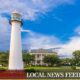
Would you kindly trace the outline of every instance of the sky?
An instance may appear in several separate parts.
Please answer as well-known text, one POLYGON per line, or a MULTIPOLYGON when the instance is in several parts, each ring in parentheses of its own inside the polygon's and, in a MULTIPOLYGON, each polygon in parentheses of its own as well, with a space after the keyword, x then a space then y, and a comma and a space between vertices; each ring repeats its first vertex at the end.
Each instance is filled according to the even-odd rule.
POLYGON ((72 51, 73 52, 76 50, 80 50, 80 0, 5 0, 0 0, 0 51, 4 51, 9 50, 10 46, 10 41, 11 25, 9 23, 10 18, 11 14, 14 10, 16 10, 22 15, 22 19, 23 25, 21 28, 22 46, 23 50, 30 49, 35 49, 42 48, 49 49, 47 48, 55 49, 53 48, 57 49, 57 51, 59 55, 63 55, 68 56, 68 57, 72 55, 72 51))

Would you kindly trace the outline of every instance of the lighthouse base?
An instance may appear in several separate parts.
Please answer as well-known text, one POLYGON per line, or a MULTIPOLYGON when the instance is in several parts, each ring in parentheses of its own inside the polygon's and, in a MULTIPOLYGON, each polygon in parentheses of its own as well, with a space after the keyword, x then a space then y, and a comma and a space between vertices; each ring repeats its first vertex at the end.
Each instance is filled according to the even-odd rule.
POLYGON ((12 79, 10 80, 15 79, 17 79, 20 80, 18 79, 22 80, 26 80, 26 72, 23 70, 0 70, 0 80, 8 79, 12 79))

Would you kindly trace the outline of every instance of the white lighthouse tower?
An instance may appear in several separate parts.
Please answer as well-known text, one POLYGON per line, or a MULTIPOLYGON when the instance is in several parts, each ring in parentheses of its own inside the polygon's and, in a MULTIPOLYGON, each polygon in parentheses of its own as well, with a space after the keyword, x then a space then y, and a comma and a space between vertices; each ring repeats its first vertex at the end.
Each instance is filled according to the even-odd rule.
POLYGON ((14 11, 11 16, 11 21, 10 22, 12 26, 11 33, 11 37, 10 48, 9 61, 9 65, 8 69, 11 70, 23 70, 23 66, 22 53, 21 39, 21 28, 22 24, 21 15, 16 11, 14 11))

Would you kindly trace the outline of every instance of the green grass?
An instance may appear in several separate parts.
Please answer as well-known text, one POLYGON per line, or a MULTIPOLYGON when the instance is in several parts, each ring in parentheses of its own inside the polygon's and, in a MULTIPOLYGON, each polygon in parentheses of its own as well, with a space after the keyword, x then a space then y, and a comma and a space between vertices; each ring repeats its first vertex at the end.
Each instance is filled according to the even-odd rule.
POLYGON ((68 66, 58 67, 40 67, 34 66, 36 67, 27 67, 24 69, 70 69, 72 68, 68 66))
POLYGON ((71 67, 67 66, 66 67, 64 66, 62 67, 27 67, 24 69, 29 69, 42 70, 72 70, 71 67))
MULTIPOLYGON (((36 66, 32 67, 27 67, 23 69, 72 69, 70 68, 72 67, 68 66, 56 67, 45 67, 36 66)), ((7 68, 9 67, 0 66, 0 68, 8 69, 7 68)))
POLYGON ((4 67, 0 66, 0 70, 7 70, 8 68, 9 67, 4 67))
MULTIPOLYGON (((36 66, 32 67, 27 67, 23 69, 27 70, 25 69, 29 70, 30 69, 39 70, 71 70, 71 67, 67 66, 59 67, 39 67, 41 66, 37 67, 39 66, 36 66)), ((0 66, 0 70, 7 70, 9 68, 7 67, 0 66)))

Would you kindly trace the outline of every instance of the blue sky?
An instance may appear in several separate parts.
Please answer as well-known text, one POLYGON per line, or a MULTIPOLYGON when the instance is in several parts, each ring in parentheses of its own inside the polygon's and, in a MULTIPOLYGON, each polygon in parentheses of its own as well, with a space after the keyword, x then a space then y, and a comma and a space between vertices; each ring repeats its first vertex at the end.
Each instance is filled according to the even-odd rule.
POLYGON ((10 42, 10 36, 11 28, 9 23, 10 15, 14 10, 16 10, 21 13, 23 22, 23 25, 21 31, 22 35, 22 48, 25 49, 45 48, 54 48, 61 47, 59 48, 61 49, 57 50, 59 54, 67 55, 70 56, 73 51, 78 50, 80 49, 79 46, 80 48, 80 1, 78 0, 45 0, 5 0, 7 1, 1 0, 0 3, 0 51, 5 50, 9 50, 10 42))

